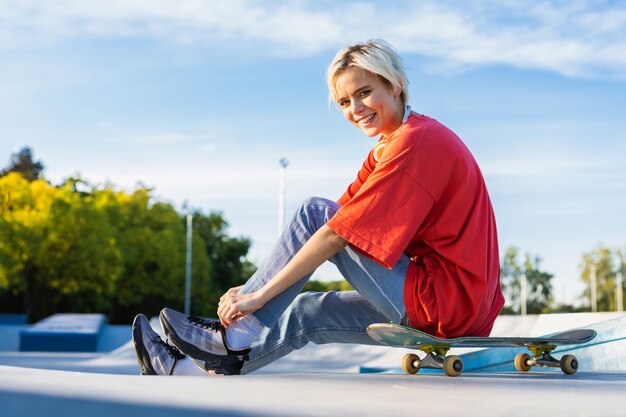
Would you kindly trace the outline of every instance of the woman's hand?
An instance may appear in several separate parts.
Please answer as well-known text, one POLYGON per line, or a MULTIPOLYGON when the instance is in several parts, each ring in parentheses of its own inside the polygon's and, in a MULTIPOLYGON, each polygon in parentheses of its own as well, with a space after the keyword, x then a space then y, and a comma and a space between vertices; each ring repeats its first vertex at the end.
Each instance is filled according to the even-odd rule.
POLYGON ((238 294, 244 286, 245 285, 239 285, 241 286, 231 288, 223 295, 220 298, 218 305, 222 303, 226 297, 232 296, 238 294))
POLYGON ((218 316, 222 325, 226 327, 230 325, 240 317, 250 314, 262 307, 265 303, 260 294, 256 292, 245 294, 239 294, 241 287, 236 287, 229 290, 221 297, 218 306, 218 316))

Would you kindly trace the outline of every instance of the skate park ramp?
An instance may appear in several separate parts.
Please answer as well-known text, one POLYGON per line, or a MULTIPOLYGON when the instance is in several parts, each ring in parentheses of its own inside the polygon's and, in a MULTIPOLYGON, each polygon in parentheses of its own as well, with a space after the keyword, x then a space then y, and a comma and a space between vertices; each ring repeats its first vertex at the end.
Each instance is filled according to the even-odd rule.
POLYGON ((535 371, 520 374, 486 359, 494 356, 482 350, 461 352, 467 369, 461 377, 451 378, 439 372, 405 375, 397 372, 404 350, 377 346, 347 345, 310 345, 252 374, 238 377, 139 377, 128 326, 118 326, 106 339, 117 338, 117 343, 102 341, 98 352, 17 352, 14 339, 21 326, 0 326, 0 402, 3 416, 144 416, 216 416, 296 416, 343 415, 384 416, 435 413, 440 416, 503 416, 511 415, 624 416, 623 395, 626 390, 626 315, 614 313, 519 316, 501 316, 495 324, 493 336, 536 336, 579 327, 593 328, 599 332, 596 339, 572 352, 580 358, 581 366, 576 375, 564 375, 559 370, 535 371), (374 369, 380 373, 362 373, 374 369))

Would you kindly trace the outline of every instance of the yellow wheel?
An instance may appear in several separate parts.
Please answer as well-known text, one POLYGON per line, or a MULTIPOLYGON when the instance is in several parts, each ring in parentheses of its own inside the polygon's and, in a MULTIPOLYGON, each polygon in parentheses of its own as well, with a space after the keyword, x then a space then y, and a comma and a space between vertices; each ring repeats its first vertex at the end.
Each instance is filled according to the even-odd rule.
POLYGON ((564 355, 560 360, 560 367, 563 372, 567 374, 573 374, 577 372, 578 368, 578 362, 577 358, 573 355, 564 355))
POLYGON ((445 358, 443 364, 443 369, 446 374, 451 377, 458 376, 462 373, 463 369, 463 363, 460 357, 452 355, 445 358))
POLYGON ((410 374, 416 374, 419 370, 419 357, 414 354, 405 354, 402 360, 402 368, 405 373, 410 374))
POLYGON ((530 359, 530 355, 526 353, 519 353, 515 358, 514 363, 515 367, 518 371, 525 372, 529 371, 531 368, 531 366, 527 364, 530 359))

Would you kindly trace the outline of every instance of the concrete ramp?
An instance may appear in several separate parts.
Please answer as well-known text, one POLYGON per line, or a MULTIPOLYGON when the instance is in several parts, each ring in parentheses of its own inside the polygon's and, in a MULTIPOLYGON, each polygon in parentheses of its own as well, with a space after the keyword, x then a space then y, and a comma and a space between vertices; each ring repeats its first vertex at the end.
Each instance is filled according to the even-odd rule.
MULTIPOLYGON (((238 377, 140 377, 130 341, 109 353, 76 353, 0 352, 0 400, 2 417, 45 416, 49 417, 98 416, 293 416, 348 415, 371 416, 405 416, 415 414, 435 414, 440 417, 465 416, 473 417, 520 416, 624 416, 623 401, 626 385, 626 371, 614 371, 616 364, 623 369, 624 347, 626 318, 575 315, 547 319, 537 316, 527 318, 505 317, 497 323, 501 330, 517 335, 532 335, 535 330, 541 334, 577 327, 592 327, 600 333, 596 340, 574 352, 581 360, 581 369, 576 375, 565 375, 560 372, 492 372, 499 365, 494 363, 488 372, 468 371, 458 378, 451 378, 439 373, 421 373, 417 375, 358 374, 358 364, 377 363, 388 370, 398 365, 404 350, 378 346, 332 344, 319 346, 311 344, 252 374, 238 377), (577 325, 564 325, 569 320, 577 325)), ((465 354, 484 355, 484 350, 465 354)))
POLYGON ((520 316, 518 315, 502 315, 497 318, 492 329, 491 336, 518 336, 522 337, 529 336, 538 336, 565 331, 571 329, 580 328, 623 317, 626 317, 626 313, 622 312, 599 312, 595 313, 567 313, 545 314, 520 316))
POLYGON ((580 417, 593 416, 624 416, 623 400, 626 389, 626 373, 604 372, 580 372, 574 375, 564 375, 560 373, 509 373, 487 374, 468 373, 456 379, 444 375, 328 374, 321 373, 254 375, 235 377, 141 377, 137 375, 115 375, 19 368, 0 366, 0 399, 3 417, 41 416, 52 417, 87 416, 91 417, 192 416, 387 416, 435 415, 439 417, 556 416, 580 417))
MULTIPOLYGON (((589 325, 583 327, 595 330, 598 334, 593 340, 585 344, 559 347, 552 352, 557 359, 564 354, 575 354, 579 361, 579 371, 605 371, 626 370, 626 317, 589 325)), ((465 366, 465 372, 501 372, 516 371, 512 361, 518 353, 527 352, 526 348, 493 348, 472 352, 462 355, 465 366)), ((531 372, 542 371, 543 368, 533 367, 531 372)))

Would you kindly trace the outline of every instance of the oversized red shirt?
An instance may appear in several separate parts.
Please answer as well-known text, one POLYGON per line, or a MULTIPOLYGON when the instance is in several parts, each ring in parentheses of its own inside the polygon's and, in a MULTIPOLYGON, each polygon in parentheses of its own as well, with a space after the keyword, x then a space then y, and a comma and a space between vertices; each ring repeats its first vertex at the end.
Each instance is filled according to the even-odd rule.
POLYGON ((407 272, 404 289, 404 298, 407 314, 413 327, 440 337, 487 336, 504 303, 499 280, 500 267, 495 217, 483 177, 473 156, 461 140, 450 130, 434 119, 413 113, 389 138, 382 138, 366 159, 356 179, 338 201, 342 206, 327 224, 333 230, 349 242, 351 246, 390 269, 406 253, 413 261, 407 272))

